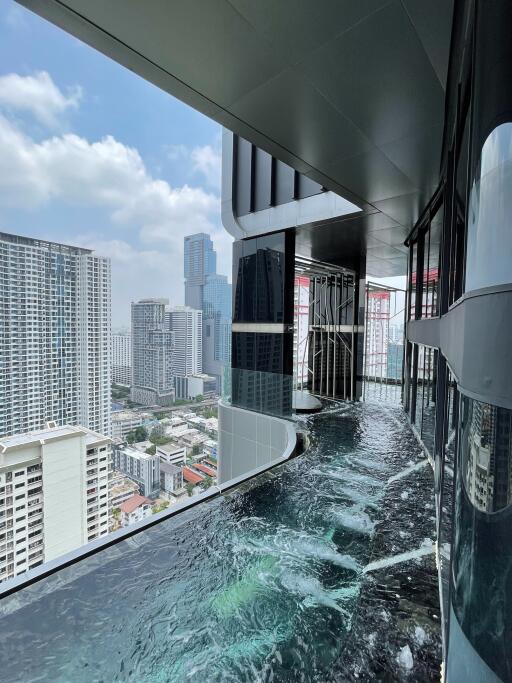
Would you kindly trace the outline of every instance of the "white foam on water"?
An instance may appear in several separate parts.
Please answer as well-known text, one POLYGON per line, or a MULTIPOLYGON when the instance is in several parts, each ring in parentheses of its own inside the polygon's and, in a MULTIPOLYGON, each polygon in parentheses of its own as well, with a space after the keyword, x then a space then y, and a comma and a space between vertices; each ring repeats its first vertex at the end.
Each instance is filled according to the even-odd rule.
POLYGON ((353 506, 349 508, 338 508, 334 506, 331 506, 330 511, 332 515, 332 519, 341 526, 346 529, 354 531, 363 534, 372 535, 375 528, 375 523, 366 512, 362 511, 359 506, 353 506))
POLYGON ((428 460, 427 458, 405 468, 398 473, 388 478, 387 483, 388 484, 392 483, 406 477, 413 472, 421 469, 430 462, 428 460))
POLYGON ((405 645, 400 651, 397 657, 397 661, 400 667, 408 671, 412 670, 414 663, 412 653, 410 649, 409 645, 405 645))
POLYGON ((333 591, 324 589, 319 580, 314 577, 285 572, 281 577, 281 582, 284 588, 291 592, 306 597, 305 606, 310 606, 321 605, 337 611, 349 617, 348 612, 335 601, 349 597, 354 597, 354 592, 352 588, 333 591))
POLYGON ((419 548, 392 556, 380 559, 370 563, 363 568, 363 573, 374 571, 408 561, 414 559, 420 558, 429 554, 433 553, 435 549, 435 545, 430 541, 425 540, 419 548))

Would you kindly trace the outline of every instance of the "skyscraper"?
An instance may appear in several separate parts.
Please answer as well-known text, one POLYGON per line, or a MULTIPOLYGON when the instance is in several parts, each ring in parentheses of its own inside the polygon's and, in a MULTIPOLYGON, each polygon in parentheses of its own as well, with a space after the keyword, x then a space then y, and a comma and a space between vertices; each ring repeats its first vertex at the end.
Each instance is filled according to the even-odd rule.
POLYGON ((203 292, 203 371, 218 378, 222 376, 223 367, 230 363, 231 347, 231 319, 232 289, 225 275, 212 274, 207 276, 203 292))
POLYGON ((131 337, 127 334, 112 334, 112 381, 119 384, 129 386, 131 385, 132 364, 131 353, 131 337))
POLYGON ((184 237, 184 266, 185 288, 185 305, 195 309, 202 310, 203 306, 203 288, 206 282, 206 277, 216 272, 216 254, 213 248, 213 243, 209 236, 204 232, 184 237))
POLYGON ((213 244, 208 234, 201 233, 185 237, 184 246, 185 300, 186 305, 202 311, 203 316, 202 329, 202 370, 217 378, 219 385, 224 366, 230 362, 231 348, 231 286, 225 276, 216 273, 216 253, 213 248, 213 244))
POLYGON ((202 312, 186 306, 177 306, 173 307, 167 306, 165 313, 165 323, 167 328, 174 333, 175 344, 174 365, 174 374, 178 377, 184 377, 201 373, 202 369, 202 312))
POLYGON ((165 317, 165 308, 168 303, 168 299, 144 299, 131 305, 132 328, 132 382, 131 395, 133 400, 144 405, 171 405, 174 401, 174 333, 166 328, 165 317))
POLYGON ((9 435, 42 429, 49 420, 59 424, 80 425, 103 434, 110 434, 111 290, 111 272, 109 259, 94 255, 90 250, 0 232, 0 435, 9 435))

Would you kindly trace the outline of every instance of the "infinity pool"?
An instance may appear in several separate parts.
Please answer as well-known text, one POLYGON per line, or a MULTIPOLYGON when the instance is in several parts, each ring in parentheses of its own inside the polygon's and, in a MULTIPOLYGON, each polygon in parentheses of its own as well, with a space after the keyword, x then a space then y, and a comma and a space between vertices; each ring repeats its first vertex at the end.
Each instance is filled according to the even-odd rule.
POLYGON ((308 452, 222 497, 200 505, 108 549, 2 601, 0 608, 0 653, 2 681, 102 682, 131 681, 157 683, 171 681, 332 681, 332 671, 342 655, 358 600, 377 522, 381 517, 380 503, 387 481, 416 457, 419 449, 399 408, 372 403, 332 404, 325 412, 302 420, 312 439, 308 452))

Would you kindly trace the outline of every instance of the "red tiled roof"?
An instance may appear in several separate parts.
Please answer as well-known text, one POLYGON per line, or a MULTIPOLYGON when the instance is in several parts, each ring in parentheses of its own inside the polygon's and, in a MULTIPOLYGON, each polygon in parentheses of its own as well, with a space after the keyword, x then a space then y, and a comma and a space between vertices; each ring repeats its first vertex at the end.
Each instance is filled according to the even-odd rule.
POLYGON ((184 479, 188 482, 195 484, 199 483, 199 482, 203 481, 204 477, 195 472, 189 467, 183 467, 182 471, 184 479))
POLYGON ((194 463, 194 467, 202 472, 203 472, 212 477, 215 477, 217 473, 214 469, 203 464, 198 463, 194 463))
POLYGON ((135 494, 122 503, 119 507, 120 507, 121 511, 127 514, 131 513, 139 507, 145 504, 151 504, 151 501, 147 498, 138 494, 135 494))

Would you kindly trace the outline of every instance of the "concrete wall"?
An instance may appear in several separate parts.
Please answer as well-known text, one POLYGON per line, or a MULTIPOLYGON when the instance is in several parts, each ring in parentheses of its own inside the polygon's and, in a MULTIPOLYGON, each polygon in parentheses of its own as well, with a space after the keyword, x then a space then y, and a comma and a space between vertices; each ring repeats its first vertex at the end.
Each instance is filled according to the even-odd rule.
POLYGON ((43 484, 44 508, 44 560, 49 561, 79 547, 87 542, 85 480, 85 458, 86 448, 84 436, 78 435, 76 437, 53 441, 49 441, 42 446, 43 484))
POLYGON ((230 480, 247 474, 257 468, 270 465, 288 459, 293 453, 296 443, 296 433, 294 424, 290 421, 234 407, 220 400, 218 409, 219 425, 218 483, 222 484, 230 480))

